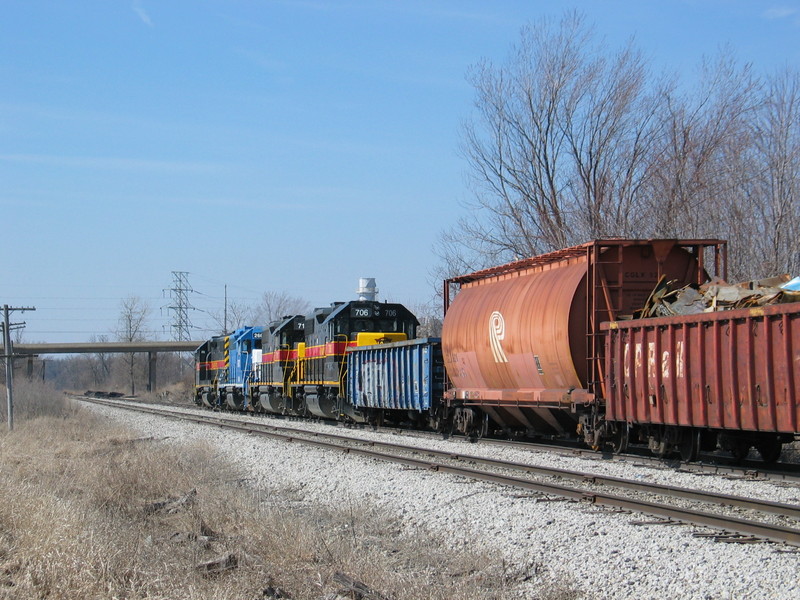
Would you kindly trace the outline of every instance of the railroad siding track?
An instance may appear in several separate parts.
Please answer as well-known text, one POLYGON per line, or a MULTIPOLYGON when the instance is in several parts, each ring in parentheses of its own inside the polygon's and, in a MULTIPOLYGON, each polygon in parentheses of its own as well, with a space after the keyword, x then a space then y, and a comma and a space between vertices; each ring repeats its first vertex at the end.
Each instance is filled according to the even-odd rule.
POLYGON ((677 469, 687 472, 726 476, 751 480, 774 480, 800 484, 800 464, 793 462, 780 462, 775 464, 773 468, 766 468, 762 461, 746 461, 739 463, 727 456, 718 456, 711 453, 701 453, 703 460, 690 463, 676 459, 662 458, 654 456, 644 449, 639 452, 630 449, 624 453, 599 452, 585 447, 567 443, 507 440, 486 438, 481 440, 482 444, 496 445, 500 447, 511 447, 525 449, 535 448, 570 456, 578 456, 594 460, 608 460, 622 462, 633 462, 646 465, 654 468, 677 469))
POLYGON ((264 435, 289 442, 297 442, 405 465, 409 467, 454 474, 474 480, 497 484, 606 507, 617 510, 638 512, 655 517, 661 521, 637 523, 679 522, 718 529, 725 533, 708 535, 727 541, 767 540, 800 547, 800 506, 642 482, 575 471, 510 462, 387 442, 380 442, 336 434, 310 432, 305 430, 252 422, 214 415, 203 415, 134 404, 83 398, 87 401, 230 429, 247 433, 264 435), (608 492, 607 488, 626 490, 632 495, 622 495, 608 492), (578 487, 565 485, 559 482, 566 479, 578 482, 578 487), (664 498, 680 499, 679 503, 665 504, 664 498), (698 507, 698 503, 715 507, 713 511, 698 507), (728 507, 720 512, 719 506, 728 507))
MULTIPOLYGON (((765 468, 763 461, 745 461, 739 464, 729 457, 704 454, 708 460, 689 463, 676 459, 662 458, 654 456, 644 449, 639 452, 633 450, 620 454, 592 450, 580 445, 567 442, 525 441, 489 438, 481 438, 480 446, 493 446, 530 451, 544 451, 569 457, 579 457, 586 460, 629 464, 673 472, 682 472, 723 477, 736 480, 785 482, 788 486, 800 485, 800 462, 778 462, 773 469, 765 468)), ((382 433, 438 441, 450 438, 438 433, 423 430, 381 426, 376 427, 359 424, 346 424, 336 421, 335 426, 382 433)), ((261 417, 275 421, 306 421, 297 417, 258 413, 241 413, 241 416, 261 417)), ((465 436, 455 435, 451 439, 466 440, 465 436)), ((121 399, 136 402, 133 397, 121 399)), ((165 406, 181 408, 173 403, 165 406)), ((91 396, 91 398, 101 398, 109 396, 91 396)))
MULTIPOLYGON (((706 462, 701 461, 689 463, 676 459, 662 458, 654 456, 644 449, 640 453, 633 450, 620 454, 596 451, 581 445, 565 442, 554 442, 529 440, 523 441, 489 438, 481 438, 480 444, 514 449, 544 451, 571 457, 580 457, 587 460, 633 464, 658 469, 708 475, 717 475, 734 479, 782 481, 791 484, 800 484, 800 463, 792 462, 779 462, 774 469, 765 468, 763 461, 747 461, 737 464, 732 458, 705 453, 706 462)), ((442 434, 419 430, 378 427, 371 430, 426 439, 442 440, 442 434)), ((283 418, 279 415, 268 415, 269 418, 283 418)), ((455 435, 453 439, 467 439, 455 435)))

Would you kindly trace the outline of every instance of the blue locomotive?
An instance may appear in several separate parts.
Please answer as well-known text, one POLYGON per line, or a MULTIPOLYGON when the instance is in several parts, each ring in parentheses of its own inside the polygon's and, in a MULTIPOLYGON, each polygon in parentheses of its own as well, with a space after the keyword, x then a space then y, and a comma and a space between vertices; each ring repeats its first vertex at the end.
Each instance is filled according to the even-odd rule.
POLYGON ((261 354, 263 327, 258 326, 241 327, 228 335, 214 337, 202 344, 195 352, 196 383, 195 388, 195 403, 211 408, 225 407, 234 410, 246 409, 251 392, 250 387, 254 362, 260 362, 261 354))

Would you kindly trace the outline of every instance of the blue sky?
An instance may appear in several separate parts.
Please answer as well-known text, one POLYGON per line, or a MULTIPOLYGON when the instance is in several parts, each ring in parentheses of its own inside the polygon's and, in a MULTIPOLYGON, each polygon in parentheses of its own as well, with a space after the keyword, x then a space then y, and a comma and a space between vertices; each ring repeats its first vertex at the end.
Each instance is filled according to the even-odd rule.
POLYGON ((457 220, 469 195, 458 150, 460 124, 470 115, 473 93, 464 76, 470 66, 485 58, 502 63, 524 24, 577 7, 613 48, 633 37, 655 67, 690 77, 702 58, 727 45, 760 73, 800 64, 800 2, 724 0, 689 1, 381 0, 184 1, 180 0, 2 0, 0 7, 0 205, 3 226, 0 304, 38 307, 24 316, 27 342, 84 341, 114 329, 121 299, 140 295, 153 309, 150 328, 159 339, 169 337, 168 294, 173 271, 189 271, 197 339, 208 337, 206 311, 221 309, 224 285, 231 300, 254 303, 263 291, 286 291, 318 305, 352 298, 360 276, 376 277, 382 297, 411 304, 432 296, 429 272, 436 260, 432 248, 439 232, 457 220))

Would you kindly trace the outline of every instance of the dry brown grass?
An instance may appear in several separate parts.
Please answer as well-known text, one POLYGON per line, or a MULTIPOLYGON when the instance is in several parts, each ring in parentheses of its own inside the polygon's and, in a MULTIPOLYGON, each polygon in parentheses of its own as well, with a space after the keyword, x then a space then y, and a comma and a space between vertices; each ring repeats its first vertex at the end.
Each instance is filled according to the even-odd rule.
POLYGON ((194 381, 189 382, 182 382, 160 387, 158 391, 154 392, 143 392, 137 395, 137 400, 142 402, 158 404, 185 406, 194 406, 194 381))
MULTIPOLYGON (((58 393, 50 386, 39 381, 15 380, 14 391, 14 415, 15 421, 35 418, 39 416, 67 416, 76 409, 75 405, 68 400, 65 395, 58 393)), ((7 423, 7 391, 4 385, 0 383, 0 419, 4 428, 7 423)))
POLYGON ((253 490, 236 468, 217 459, 211 448, 201 445, 177 447, 164 440, 142 439, 60 399, 57 393, 34 389, 36 408, 22 409, 22 395, 16 430, 0 434, 0 599, 151 598, 205 598, 245 600, 270 597, 263 592, 270 585, 278 585, 297 599, 320 599, 342 587, 332 579, 340 571, 393 599, 468 599, 513 597, 514 586, 532 573, 511 573, 501 562, 478 552, 449 550, 443 540, 422 530, 410 536, 396 519, 357 501, 341 506, 313 507, 304 502, 299 489, 253 490), (203 575, 194 567, 202 562, 229 552, 237 556, 238 567, 214 576, 203 575), (182 496, 194 489, 193 502, 172 512, 148 510, 155 501, 182 496))

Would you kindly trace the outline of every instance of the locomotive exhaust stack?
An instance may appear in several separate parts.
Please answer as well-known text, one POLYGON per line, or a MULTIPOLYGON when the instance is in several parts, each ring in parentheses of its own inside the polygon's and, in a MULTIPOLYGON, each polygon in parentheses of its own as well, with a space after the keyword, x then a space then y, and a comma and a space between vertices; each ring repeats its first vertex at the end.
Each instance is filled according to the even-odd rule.
POLYGON ((372 302, 376 301, 378 290, 376 286, 375 278, 359 278, 359 288, 355 291, 359 294, 358 301, 367 301, 372 302))

